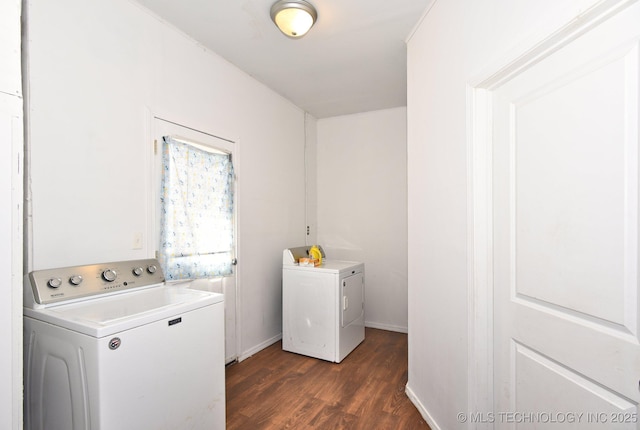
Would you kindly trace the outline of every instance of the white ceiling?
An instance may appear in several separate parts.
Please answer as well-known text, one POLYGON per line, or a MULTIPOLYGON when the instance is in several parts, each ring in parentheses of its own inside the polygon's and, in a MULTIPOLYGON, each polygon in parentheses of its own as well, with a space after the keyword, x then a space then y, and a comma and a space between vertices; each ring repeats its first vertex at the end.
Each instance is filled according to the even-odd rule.
POLYGON ((432 0, 310 0, 318 12, 318 20, 308 34, 299 39, 286 38, 275 26, 270 17, 270 7, 277 0, 135 0, 200 43, 274 90, 317 118, 321 118, 406 105, 406 53, 405 40, 432 0))

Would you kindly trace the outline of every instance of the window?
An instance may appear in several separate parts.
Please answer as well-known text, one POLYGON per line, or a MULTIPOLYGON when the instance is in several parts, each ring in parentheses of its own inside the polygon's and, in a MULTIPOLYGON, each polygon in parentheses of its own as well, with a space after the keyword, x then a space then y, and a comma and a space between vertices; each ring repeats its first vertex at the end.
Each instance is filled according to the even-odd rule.
POLYGON ((191 144, 164 136, 163 141, 160 205, 161 239, 159 257, 167 279, 207 278, 232 274, 234 220, 233 199, 233 167, 230 155, 191 144))

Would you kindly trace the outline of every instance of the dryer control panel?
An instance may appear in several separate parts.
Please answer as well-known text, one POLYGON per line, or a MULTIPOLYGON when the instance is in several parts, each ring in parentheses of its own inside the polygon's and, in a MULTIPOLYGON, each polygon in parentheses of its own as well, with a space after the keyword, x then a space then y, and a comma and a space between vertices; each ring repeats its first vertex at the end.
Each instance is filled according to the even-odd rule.
MULTIPOLYGON (((283 265, 294 265, 298 264, 298 260, 301 258, 310 256, 310 251, 313 246, 302 246, 300 247, 288 248, 283 251, 283 265)), ((326 259, 326 255, 323 249, 319 244, 314 246, 319 250, 321 255, 321 259, 326 259)))
POLYGON ((157 259, 144 259, 142 260, 120 261, 116 262, 59 268, 34 271, 28 274, 25 280, 24 307, 37 308, 91 298, 95 296, 114 293, 163 283, 165 279, 161 268, 157 259))

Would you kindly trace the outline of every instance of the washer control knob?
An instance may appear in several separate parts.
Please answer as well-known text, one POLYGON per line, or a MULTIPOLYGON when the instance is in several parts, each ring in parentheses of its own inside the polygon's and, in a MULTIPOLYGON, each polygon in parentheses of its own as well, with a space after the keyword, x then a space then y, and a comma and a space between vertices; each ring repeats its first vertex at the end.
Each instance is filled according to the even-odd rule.
POLYGON ((60 278, 52 278, 47 281, 47 283, 48 287, 53 288, 58 288, 61 286, 62 282, 60 278))
POLYGON ((83 277, 80 275, 74 275, 69 278, 69 281, 72 285, 77 286, 81 284, 83 280, 83 277))
POLYGON ((132 270, 132 271, 135 276, 140 276, 142 275, 144 271, 142 267, 137 267, 132 270))
POLYGON ((147 271, 151 274, 155 273, 157 270, 157 269, 156 265, 151 265, 147 267, 147 271))
POLYGON ((108 282, 113 282, 117 277, 117 273, 112 269, 105 269, 107 270, 103 271, 102 276, 103 279, 108 282))

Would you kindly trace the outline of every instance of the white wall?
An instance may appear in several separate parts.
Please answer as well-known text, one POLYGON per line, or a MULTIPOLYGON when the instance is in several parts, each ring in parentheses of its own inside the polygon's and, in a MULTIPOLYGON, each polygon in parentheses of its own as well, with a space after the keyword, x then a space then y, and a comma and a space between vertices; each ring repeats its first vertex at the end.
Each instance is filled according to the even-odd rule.
POLYGON ((367 326, 403 332, 407 331, 407 211, 406 180, 406 107, 396 108, 317 120, 318 137, 317 158, 318 241, 324 248, 329 258, 365 262, 365 322, 367 326))
POLYGON ((22 249, 22 223, 23 191, 22 170, 23 138, 20 37, 21 0, 0 1, 0 58, 2 62, 0 69, 0 146, 2 150, 0 157, 0 296, 0 335, 5 342, 0 351, 0 429, 22 429, 22 249))
POLYGON ((306 126, 305 157, 305 176, 306 186, 305 190, 306 208, 306 219, 307 233, 305 245, 312 245, 317 243, 317 210, 318 212, 317 189, 317 119, 307 113, 305 122, 306 126))
POLYGON ((149 130, 151 113, 240 142, 236 155, 239 165, 238 191, 239 247, 240 355, 259 349, 281 337, 281 251, 292 244, 304 243, 305 210, 304 193, 304 111, 135 4, 125 0, 102 1, 98 0, 29 0, 30 125, 32 222, 29 270, 154 256, 153 239, 145 236, 143 249, 132 249, 134 233, 150 231, 149 179, 151 174, 149 130))
POLYGON ((514 2, 510 0, 489 0, 482 2, 466 0, 436 0, 408 42, 408 142, 409 362, 408 392, 434 429, 463 429, 468 425, 457 421, 458 412, 469 412, 468 385, 468 326, 470 315, 468 308, 467 272, 468 159, 466 138, 469 132, 467 114, 467 87, 527 49, 591 5, 596 0, 547 0, 532 2, 514 2))

